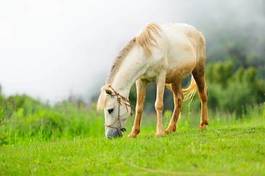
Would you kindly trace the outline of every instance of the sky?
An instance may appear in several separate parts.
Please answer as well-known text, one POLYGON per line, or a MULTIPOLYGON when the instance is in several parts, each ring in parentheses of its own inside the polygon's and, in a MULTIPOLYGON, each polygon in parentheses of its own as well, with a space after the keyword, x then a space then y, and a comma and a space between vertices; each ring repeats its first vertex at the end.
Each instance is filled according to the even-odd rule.
MULTIPOLYGON (((71 95, 79 96, 88 102, 92 95, 96 94, 103 83, 114 59, 121 48, 147 24, 151 22, 161 23, 174 22, 182 22, 194 25, 204 32, 209 39, 214 41, 215 37, 215 30, 206 30, 206 26, 212 25, 214 29, 225 26, 237 29, 242 26, 257 24, 264 26, 264 4, 261 0, 256 4, 249 0, 236 0, 232 1, 226 0, 221 1, 215 0, 196 1, 196 0, 181 1, 165 0, 115 0, 111 1, 103 0, 26 0, 0 0, 0 81, 4 94, 8 95, 25 93, 45 101, 56 102, 64 99, 71 95)), ((264 29, 258 28, 257 33, 265 31, 264 29)))

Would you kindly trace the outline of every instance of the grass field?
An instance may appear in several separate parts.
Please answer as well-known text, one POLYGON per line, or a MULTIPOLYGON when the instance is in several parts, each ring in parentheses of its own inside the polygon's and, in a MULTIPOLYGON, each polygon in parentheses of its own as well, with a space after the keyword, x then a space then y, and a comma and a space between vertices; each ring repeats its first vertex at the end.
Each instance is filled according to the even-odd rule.
MULTIPOLYGON (((11 143, 0 146, 0 175, 86 175, 247 175, 265 175, 265 110, 263 106, 255 112, 250 113, 245 117, 241 119, 212 117, 210 125, 207 130, 200 130, 188 120, 183 117, 180 122, 176 133, 160 138, 154 137, 155 124, 154 120, 145 118, 140 136, 136 139, 132 139, 125 137, 112 140, 108 140, 104 138, 103 127, 99 127, 99 119, 90 119, 91 123, 90 128, 93 128, 93 123, 95 122, 94 130, 92 130, 85 135, 77 137, 58 137, 47 140, 39 139, 38 136, 34 137, 19 137, 11 143)), ((165 120, 167 121, 170 114, 166 114, 165 120)), ((129 121, 128 128, 132 125, 129 121)))

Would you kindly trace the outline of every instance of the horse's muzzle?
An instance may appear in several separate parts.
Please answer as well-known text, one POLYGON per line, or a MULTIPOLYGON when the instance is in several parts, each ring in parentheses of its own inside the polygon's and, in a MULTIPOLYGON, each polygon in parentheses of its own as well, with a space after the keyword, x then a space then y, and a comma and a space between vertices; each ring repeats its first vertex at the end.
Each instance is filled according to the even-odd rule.
POLYGON ((120 137, 124 136, 122 134, 122 132, 124 132, 127 130, 124 128, 119 129, 117 128, 108 128, 106 132, 106 137, 109 139, 120 137))

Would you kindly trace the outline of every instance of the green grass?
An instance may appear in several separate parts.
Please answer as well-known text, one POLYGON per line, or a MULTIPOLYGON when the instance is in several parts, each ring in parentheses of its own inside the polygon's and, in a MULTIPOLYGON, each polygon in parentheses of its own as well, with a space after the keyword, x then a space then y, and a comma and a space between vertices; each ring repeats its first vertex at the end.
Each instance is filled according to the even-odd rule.
MULTIPOLYGON (((110 175, 247 175, 265 175, 265 111, 264 106, 256 109, 241 119, 235 119, 235 117, 223 118, 226 115, 217 115, 211 119, 209 129, 201 131, 197 127, 197 120, 182 117, 176 133, 160 138, 154 137, 155 124, 154 120, 146 117, 143 123, 142 131, 138 138, 132 139, 125 137, 119 139, 109 140, 104 138, 103 129, 103 121, 97 117, 90 118, 89 121, 91 130, 84 135, 53 137, 48 139, 38 136, 20 136, 17 134, 16 140, 13 139, 9 144, 0 146, 0 175, 110 175)), ((170 113, 165 113, 165 121, 169 120, 170 113)), ((130 121, 128 127, 132 126, 130 121)))

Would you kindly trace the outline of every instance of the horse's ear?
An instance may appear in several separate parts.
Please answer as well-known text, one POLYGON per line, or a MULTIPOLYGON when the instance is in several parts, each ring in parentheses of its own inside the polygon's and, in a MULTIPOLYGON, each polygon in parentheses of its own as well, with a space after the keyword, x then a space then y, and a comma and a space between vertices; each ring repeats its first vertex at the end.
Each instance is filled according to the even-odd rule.
POLYGON ((106 96, 105 92, 101 91, 101 92, 98 99, 97 105, 97 109, 98 111, 104 109, 104 108, 106 101, 106 96))

